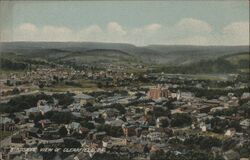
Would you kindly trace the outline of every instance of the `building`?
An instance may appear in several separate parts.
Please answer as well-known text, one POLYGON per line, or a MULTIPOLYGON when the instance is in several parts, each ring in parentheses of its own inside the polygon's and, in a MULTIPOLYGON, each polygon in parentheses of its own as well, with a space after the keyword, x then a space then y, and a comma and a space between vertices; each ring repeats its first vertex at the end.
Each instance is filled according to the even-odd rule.
POLYGON ((163 127, 165 127, 169 126, 170 122, 170 119, 167 117, 158 117, 156 120, 156 125, 158 128, 163 127))
POLYGON ((96 140, 101 140, 106 136, 106 132, 98 132, 93 134, 93 139, 96 140))
POLYGON ((25 141, 23 136, 19 134, 17 135, 15 135, 11 137, 11 143, 24 143, 25 141))
POLYGON ((159 85, 156 87, 154 87, 150 88, 149 92, 148 93, 148 98, 155 100, 162 98, 168 98, 172 96, 171 92, 169 91, 167 87, 163 87, 159 85))
POLYGON ((231 137, 234 135, 235 135, 236 131, 234 128, 230 128, 226 131, 225 135, 231 137))
POLYGON ((0 117, 0 130, 5 131, 12 131, 16 129, 16 128, 15 124, 13 120, 7 117, 0 117))
POLYGON ((35 127, 34 127, 30 128, 30 130, 28 132, 29 136, 35 137, 39 137, 39 134, 43 133, 42 132, 39 128, 35 127))
POLYGON ((245 119, 241 121, 240 120, 240 124, 243 129, 247 130, 250 126, 250 119, 245 119))
POLYGON ((74 96, 74 98, 77 104, 78 103, 82 105, 86 105, 85 104, 89 103, 93 104, 95 101, 94 97, 91 96, 86 94, 78 94, 74 96))
POLYGON ((136 135, 136 126, 135 125, 127 124, 123 124, 122 127, 123 131, 125 136, 128 137, 136 135))
POLYGON ((250 93, 248 92, 244 92, 241 97, 242 101, 244 99, 250 99, 250 93))

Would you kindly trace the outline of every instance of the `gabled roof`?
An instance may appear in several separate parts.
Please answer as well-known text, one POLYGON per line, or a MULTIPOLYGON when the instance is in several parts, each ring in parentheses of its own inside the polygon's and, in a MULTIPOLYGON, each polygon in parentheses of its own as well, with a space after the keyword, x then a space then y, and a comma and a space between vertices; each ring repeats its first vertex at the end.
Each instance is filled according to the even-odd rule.
POLYGON ((0 117, 0 123, 3 124, 8 123, 12 123, 13 121, 13 120, 7 117, 0 117))
POLYGON ((39 128, 33 127, 31 128, 30 128, 29 132, 36 133, 39 131, 39 128))

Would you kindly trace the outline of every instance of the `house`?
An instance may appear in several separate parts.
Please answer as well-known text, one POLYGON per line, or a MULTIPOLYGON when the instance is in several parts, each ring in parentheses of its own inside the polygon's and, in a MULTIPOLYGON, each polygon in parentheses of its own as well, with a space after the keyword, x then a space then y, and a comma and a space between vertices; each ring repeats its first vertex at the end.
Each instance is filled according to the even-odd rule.
POLYGON ((223 158, 226 160, 239 160, 240 158, 240 157, 239 153, 233 150, 230 150, 224 153, 223 154, 223 158))
POLYGON ((208 114, 206 113, 200 113, 196 115, 195 116, 195 117, 198 123, 199 122, 203 121, 208 118, 208 114))
POLYGON ((83 106, 79 103, 74 103, 70 105, 66 108, 70 109, 70 111, 74 112, 78 112, 81 111, 82 107, 83 106))
POLYGON ((13 120, 18 121, 19 124, 24 124, 28 122, 29 120, 29 116, 25 115, 25 113, 20 112, 16 112, 18 113, 15 113, 15 119, 13 120))
POLYGON ((104 119, 116 118, 119 114, 119 111, 117 109, 109 108, 104 110, 103 110, 101 114, 104 119))
POLYGON ((44 139, 48 139, 52 140, 55 139, 59 139, 60 138, 59 129, 57 128, 50 128, 46 130, 43 130, 42 135, 41 135, 44 139))
POLYGON ((27 153, 25 158, 27 159, 38 160, 43 160, 43 156, 41 154, 34 152, 29 152, 27 153))
POLYGON ((35 127, 34 127, 30 128, 30 130, 28 132, 29 136, 36 137, 40 137, 40 135, 42 132, 39 128, 35 127))
POLYGON ((161 127, 167 127, 170 123, 170 119, 167 117, 165 117, 161 116, 163 117, 158 117, 156 120, 156 125, 158 128, 161 127))
POLYGON ((250 92, 244 92, 241 97, 242 100, 249 99, 250 99, 250 92))
POLYGON ((122 138, 118 138, 106 136, 106 137, 103 138, 102 142, 102 146, 106 148, 109 148, 113 146, 125 146, 126 144, 126 139, 122 138))
POLYGON ((96 140, 101 140, 106 136, 106 132, 98 132, 93 134, 93 139, 96 140))
POLYGON ((82 117, 81 113, 79 112, 71 112, 74 117, 78 119, 81 119, 82 117))
POLYGON ((207 132, 205 131, 211 130, 211 124, 209 124, 211 123, 207 124, 203 122, 200 123, 200 130, 201 128, 202 132, 207 132))
POLYGON ((156 86, 158 87, 154 87, 150 88, 148 93, 147 94, 148 98, 155 100, 159 99, 164 97, 167 98, 172 96, 170 91, 169 91, 167 87, 164 87, 160 85, 156 86))
POLYGON ((43 119, 41 120, 37 123, 42 124, 40 125, 44 128, 47 127, 51 124, 53 123, 48 119, 43 119))
POLYGON ((245 119, 241 121, 240 124, 243 129, 247 130, 250 126, 250 119, 245 119))
POLYGON ((80 134, 87 135, 88 134, 90 130, 88 128, 82 127, 81 127, 79 131, 80 134))
POLYGON ((24 154, 20 151, 15 151, 13 152, 9 152, 8 154, 8 158, 6 158, 10 160, 15 159, 23 159, 24 158, 24 154))
POLYGON ((19 134, 15 135, 14 134, 11 138, 11 143, 25 143, 25 141, 23 135, 19 134))
POLYGON ((1 115, 0 120, 0 130, 7 131, 12 131, 16 129, 16 128, 15 124, 13 120, 7 117, 2 117, 1 115))
POLYGON ((68 133, 72 132, 71 131, 80 133, 81 124, 77 122, 73 122, 67 125, 66 126, 67 131, 68 129, 68 133))
POLYGON ((24 110, 27 116, 32 115, 34 115, 40 113, 39 109, 36 107, 31 107, 33 108, 26 109, 24 110))
POLYGON ((229 128, 225 133, 225 135, 230 137, 234 136, 236 132, 235 128, 229 128))
POLYGON ((205 105, 201 107, 196 110, 200 113, 209 113, 212 108, 212 106, 205 105))
POLYGON ((105 123, 115 127, 121 127, 122 125, 123 123, 124 125, 124 121, 120 119, 116 119, 112 121, 106 121, 105 123))
POLYGON ((177 95, 178 99, 182 99, 187 100, 194 98, 194 93, 190 92, 179 92, 179 93, 178 97, 177 95))
POLYGON ((89 95, 85 94, 78 94, 74 96, 74 98, 77 104, 78 103, 82 105, 89 103, 93 104, 95 102, 95 98, 89 95))
POLYGON ((229 97, 225 96, 220 96, 218 99, 221 101, 225 102, 229 100, 229 97))
POLYGON ((123 124, 122 127, 123 131, 125 136, 128 137, 136 135, 136 126, 132 124, 123 124))
POLYGON ((213 108, 210 110, 212 113, 217 111, 221 111, 225 109, 225 107, 217 107, 213 108))
POLYGON ((214 107, 218 107, 219 106, 221 102, 219 100, 215 99, 210 99, 212 100, 207 100, 203 101, 204 104, 208 106, 214 107))
POLYGON ((91 116, 93 121, 95 118, 99 118, 101 115, 100 111, 94 111, 96 112, 89 113, 91 116))
MULTIPOLYGON (((73 157, 75 158, 70 158, 67 160, 73 160, 71 159, 78 160, 91 160, 92 159, 89 155, 89 153, 85 152, 81 152, 79 153, 75 156, 73 157)), ((70 156, 69 155, 69 157, 70 157, 70 156)), ((65 158, 65 160, 66 160, 66 159, 65 158)))
POLYGON ((42 106, 38 106, 38 110, 40 111, 42 115, 52 110, 53 109, 52 106, 46 105, 42 106))
POLYGON ((166 136, 167 135, 163 132, 157 131, 153 131, 155 132, 149 132, 149 134, 147 136, 148 140, 150 140, 152 142, 159 142, 163 140, 164 140, 164 139, 166 136))

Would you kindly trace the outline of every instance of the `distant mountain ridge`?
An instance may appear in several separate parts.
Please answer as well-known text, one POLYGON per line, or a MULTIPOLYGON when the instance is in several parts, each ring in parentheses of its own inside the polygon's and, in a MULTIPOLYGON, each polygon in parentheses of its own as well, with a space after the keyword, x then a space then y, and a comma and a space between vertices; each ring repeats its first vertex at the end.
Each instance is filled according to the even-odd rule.
MULTIPOLYGON (((136 59, 145 63, 152 63, 168 65, 177 65, 188 64, 197 61, 209 59, 213 59, 222 56, 229 55, 235 53, 245 52, 249 52, 249 46, 200 46, 178 45, 160 45, 136 46, 131 44, 115 43, 109 43, 87 42, 2 42, 0 45, 0 51, 6 55, 6 53, 11 52, 22 56, 31 58, 35 57, 56 59, 59 58, 63 61, 63 57, 67 57, 66 62, 71 55, 73 60, 74 57, 86 57, 83 62, 87 62, 89 57, 92 56, 91 59, 95 56, 99 56, 99 61, 106 56, 111 57, 116 55, 121 57, 127 59, 131 58, 136 59)), ((107 60, 109 58, 104 58, 107 60)))

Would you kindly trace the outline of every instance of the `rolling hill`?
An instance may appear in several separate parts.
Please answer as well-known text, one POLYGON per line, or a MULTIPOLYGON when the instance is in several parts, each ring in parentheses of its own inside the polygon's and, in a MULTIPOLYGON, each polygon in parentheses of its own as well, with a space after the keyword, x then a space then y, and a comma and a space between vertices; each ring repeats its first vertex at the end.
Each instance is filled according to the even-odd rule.
MULTIPOLYGON (((77 42, 2 42, 0 45, 1 58, 14 60, 16 62, 24 63, 44 64, 44 65, 56 63, 71 64, 79 65, 86 64, 96 64, 109 63, 116 64, 141 63, 150 65, 175 66, 175 68, 180 68, 184 67, 194 72, 199 70, 198 67, 207 72, 216 72, 217 69, 225 72, 224 68, 230 68, 231 64, 233 68, 237 68, 236 70, 240 69, 243 71, 249 63, 249 56, 245 53, 249 53, 249 46, 199 46, 177 45, 157 45, 141 46, 141 47, 130 44, 112 43, 77 42), (211 68, 215 69, 210 70, 206 67, 211 68), (221 67, 223 63, 225 66, 221 67), (195 68, 191 67, 195 65, 195 68)), ((172 70, 176 70, 173 66, 172 70)))
POLYGON ((187 64, 199 60, 219 57, 219 56, 249 51, 249 46, 201 46, 169 45, 152 45, 140 47, 133 45, 129 44, 113 43, 106 43, 84 42, 12 42, 10 43, 6 42, 1 44, 1 52, 12 52, 18 55, 30 57, 40 57, 44 56, 44 58, 57 57, 62 57, 73 54, 83 55, 90 53, 89 51, 94 50, 103 50, 106 54, 110 54, 105 50, 114 50, 111 52, 117 51, 117 54, 121 54, 123 52, 137 59, 146 63, 169 64, 174 65, 187 64))
POLYGON ((244 52, 242 53, 238 53, 227 55, 221 56, 217 58, 213 59, 201 60, 199 61, 177 66, 165 66, 161 68, 158 69, 159 72, 178 73, 188 74, 207 73, 250 73, 250 53, 248 52, 244 52))

